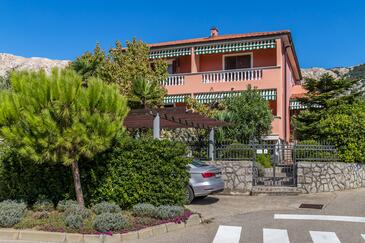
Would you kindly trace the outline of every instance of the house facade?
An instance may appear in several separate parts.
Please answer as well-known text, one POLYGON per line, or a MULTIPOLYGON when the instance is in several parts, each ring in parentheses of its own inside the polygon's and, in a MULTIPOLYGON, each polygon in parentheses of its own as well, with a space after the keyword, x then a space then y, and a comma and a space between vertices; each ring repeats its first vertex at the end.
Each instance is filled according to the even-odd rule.
POLYGON ((178 105, 184 102, 185 97, 194 97, 198 102, 209 104, 218 102, 225 97, 235 95, 244 90, 250 85, 258 89, 263 98, 267 100, 275 118, 272 124, 272 132, 271 139, 279 138, 284 141, 290 141, 290 118, 291 110, 299 108, 290 98, 305 92, 300 84, 301 76, 300 68, 290 31, 282 31, 224 35, 219 35, 218 29, 212 27, 209 37, 150 44, 150 59, 156 59, 161 58, 167 60, 169 75, 168 79, 162 82, 167 90, 167 95, 164 100, 166 106, 178 105))

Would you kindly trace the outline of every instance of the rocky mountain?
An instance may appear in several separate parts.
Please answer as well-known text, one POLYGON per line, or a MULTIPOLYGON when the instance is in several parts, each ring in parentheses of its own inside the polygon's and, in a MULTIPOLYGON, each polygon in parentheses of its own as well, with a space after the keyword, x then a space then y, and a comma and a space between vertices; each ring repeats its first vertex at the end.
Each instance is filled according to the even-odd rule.
POLYGON ((305 68, 301 70, 302 72, 302 76, 305 78, 312 78, 317 79, 324 74, 329 74, 337 78, 347 75, 353 68, 351 67, 343 67, 327 69, 318 67, 314 67, 312 68, 305 68))
POLYGON ((53 60, 46 58, 41 58, 37 57, 27 58, 19 56, 11 55, 13 54, 0 53, 0 76, 5 76, 9 71, 14 70, 36 70, 43 69, 47 72, 49 73, 53 67, 63 68, 67 66, 69 62, 68 60, 53 60))

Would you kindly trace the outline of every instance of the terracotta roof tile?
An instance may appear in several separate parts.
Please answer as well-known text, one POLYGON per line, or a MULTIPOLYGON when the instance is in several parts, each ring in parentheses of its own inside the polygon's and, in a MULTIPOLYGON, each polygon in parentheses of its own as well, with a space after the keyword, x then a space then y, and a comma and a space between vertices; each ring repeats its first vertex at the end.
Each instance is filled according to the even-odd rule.
POLYGON ((286 34, 290 34, 290 30, 280 30, 282 31, 262 32, 258 32, 242 34, 234 34, 220 35, 213 37, 196 38, 192 39, 181 40, 165 42, 149 44, 148 43, 149 47, 154 48, 169 46, 188 44, 201 43, 216 41, 229 40, 247 38, 264 37, 276 35, 286 34))
POLYGON ((290 98, 293 99, 300 98, 304 98, 302 97, 306 96, 306 93, 300 93, 298 94, 292 94, 290 98))

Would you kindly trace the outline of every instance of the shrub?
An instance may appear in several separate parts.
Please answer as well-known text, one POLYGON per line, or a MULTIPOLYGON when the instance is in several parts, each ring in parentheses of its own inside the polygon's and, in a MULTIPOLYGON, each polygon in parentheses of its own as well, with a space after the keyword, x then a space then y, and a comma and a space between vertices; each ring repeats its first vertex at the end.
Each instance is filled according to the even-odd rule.
POLYGON ((92 208, 93 212, 98 215, 104 213, 117 213, 121 212, 121 208, 117 205, 114 203, 104 202, 100 202, 102 203, 95 204, 92 208))
POLYGON ((141 202, 150 203, 154 205, 172 204, 183 205, 185 198, 185 191, 188 184, 189 176, 186 166, 192 160, 185 157, 186 153, 186 146, 181 143, 164 140, 146 139, 129 139, 117 145, 111 150, 95 158, 99 164, 104 164, 107 160, 107 165, 104 171, 100 170, 93 175, 94 181, 97 189, 93 191, 89 190, 94 201, 99 201, 106 200, 115 202, 123 208, 129 208, 141 202))
POLYGON ((182 215, 184 212, 184 208, 180 206, 179 206, 162 205, 157 208, 155 216, 160 219, 169 219, 182 215))
POLYGON ((260 164, 263 168, 270 168, 272 167, 270 155, 268 154, 257 154, 256 157, 256 162, 260 164))
POLYGON ((96 216, 96 217, 93 224, 94 229, 98 230, 99 232, 116 231, 120 230, 126 227, 128 224, 127 220, 121 215, 119 214, 107 213, 103 213, 101 214, 96 216))
POLYGON ((3 227, 11 227, 16 224, 20 222, 20 221, 24 215, 26 208, 26 204, 24 203, 19 203, 14 201, 8 200, 7 200, 0 203, 0 226, 3 227))
POLYGON ((73 214, 69 215, 65 218, 65 225, 70 228, 73 229, 78 229, 82 228, 83 224, 83 220, 84 220, 82 216, 78 214, 72 215, 73 214))
POLYGON ((67 195, 74 196, 74 191, 72 181, 71 170, 65 166, 45 163, 41 166, 36 166, 28 159, 23 158, 14 151, 10 150, 6 150, 0 156, 0 200, 13 199, 24 201, 31 205, 34 203, 43 195, 48 199, 55 203, 63 199, 63 195, 67 195))
POLYGON ((57 210, 61 212, 63 212, 68 208, 79 204, 74 200, 61 200, 63 201, 59 201, 57 205, 57 210))
POLYGON ((91 214, 91 211, 89 209, 80 207, 79 205, 71 205, 65 210, 64 214, 66 218, 67 217, 71 215, 78 215, 82 218, 84 219, 88 218, 91 214))
POLYGON ((48 212, 53 210, 54 208, 54 206, 52 202, 48 200, 39 200, 33 205, 32 209, 35 211, 48 211, 48 212))
POLYGON ((146 203, 139 203, 141 204, 134 205, 132 209, 133 209, 133 214, 140 217, 146 217, 144 216, 153 217, 156 213, 156 207, 154 205, 146 203))
POLYGON ((50 213, 48 212, 50 211, 37 211, 33 213, 32 214, 32 218, 37 219, 41 219, 48 218, 50 213))

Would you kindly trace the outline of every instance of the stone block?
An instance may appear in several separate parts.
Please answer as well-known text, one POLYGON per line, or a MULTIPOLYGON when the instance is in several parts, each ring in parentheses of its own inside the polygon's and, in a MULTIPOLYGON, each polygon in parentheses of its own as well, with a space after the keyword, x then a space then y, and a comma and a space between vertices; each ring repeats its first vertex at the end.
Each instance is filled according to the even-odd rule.
POLYGON ((166 224, 167 232, 175 231, 178 230, 183 229, 185 228, 185 224, 183 223, 177 224, 179 223, 168 223, 166 224))
POLYGON ((121 234, 112 234, 114 235, 109 236, 111 235, 105 235, 104 238, 104 242, 102 243, 121 243, 121 234))
POLYGON ((103 243, 104 237, 104 235, 89 235, 85 234, 84 237, 84 242, 82 243, 103 243))
POLYGON ((19 231, 18 230, 8 229, 0 229, 0 240, 17 240, 19 235, 19 231))
POLYGON ((60 242, 64 242, 65 240, 66 234, 64 233, 49 232, 33 231, 20 231, 19 236, 19 240, 28 241, 37 241, 60 242))
POLYGON ((201 223, 201 219, 199 215, 197 214, 192 214, 186 222, 185 224, 187 224, 184 226, 188 227, 200 224, 201 223))
POLYGON ((144 239, 149 238, 153 236, 153 232, 151 227, 147 227, 149 228, 145 228, 138 231, 138 238, 140 239, 144 239))
POLYGON ((167 229, 165 224, 160 224, 162 225, 157 225, 152 227, 153 235, 156 236, 163 234, 167 232, 167 229))
POLYGON ((82 234, 70 233, 66 233, 66 243, 82 243, 83 241, 83 236, 82 234))
POLYGON ((137 240, 138 238, 138 232, 136 231, 132 231, 134 232, 130 232, 122 234, 121 233, 121 238, 122 242, 128 242, 133 240, 137 240))

